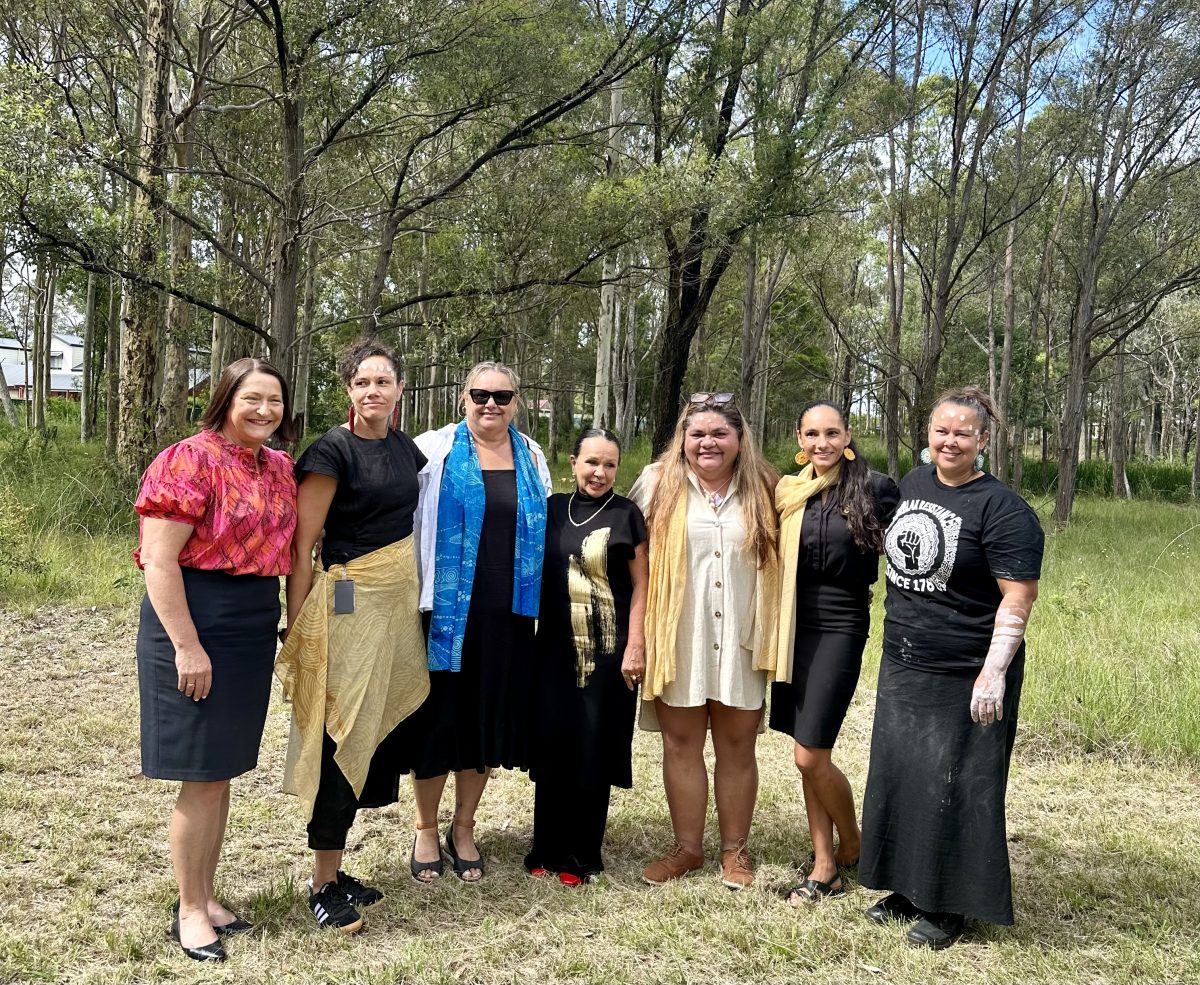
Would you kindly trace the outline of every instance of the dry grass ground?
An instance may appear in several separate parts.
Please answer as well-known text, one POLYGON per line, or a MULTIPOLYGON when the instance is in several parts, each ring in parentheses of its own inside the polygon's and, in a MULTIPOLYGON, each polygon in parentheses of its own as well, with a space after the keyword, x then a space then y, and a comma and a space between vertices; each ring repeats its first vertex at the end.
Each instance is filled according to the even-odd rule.
MULTIPOLYGON (((724 890, 710 868, 674 886, 651 889, 640 884, 639 870, 670 837, 655 737, 638 735, 636 790, 616 793, 609 831, 607 883, 575 890, 526 878, 520 864, 529 836, 533 787, 523 775, 502 773, 488 787, 476 830, 490 867, 485 884, 472 888, 449 878, 432 887, 417 887, 407 875, 412 813, 409 799, 384 811, 366 812, 353 831, 347 867, 384 888, 388 899, 368 912, 366 933, 352 939, 317 931, 302 900, 307 858, 296 803, 278 792, 288 721, 287 707, 273 701, 259 770, 235 782, 233 808, 221 876, 225 899, 262 928, 256 935, 233 941, 226 966, 188 962, 164 936, 172 890, 165 831, 175 785, 140 779, 132 614, 43 609, 34 616, 0 615, 0 981, 463 981, 794 982, 798 981, 1131 982, 1200 980, 1196 908, 1200 860, 1200 776, 1178 762, 1067 752, 1047 733, 1023 728, 1009 790, 1009 824, 1017 909, 1015 928, 974 927, 962 945, 938 954, 907 949, 899 931, 875 928, 859 915, 875 896, 860 890, 800 913, 788 909, 780 896, 809 847, 788 740, 770 732, 761 739, 762 790, 753 835, 760 882, 743 894, 724 890)), ((838 755, 861 800, 873 696, 864 685, 850 713, 838 755)), ((715 824, 710 821, 709 853, 715 852, 715 824)))

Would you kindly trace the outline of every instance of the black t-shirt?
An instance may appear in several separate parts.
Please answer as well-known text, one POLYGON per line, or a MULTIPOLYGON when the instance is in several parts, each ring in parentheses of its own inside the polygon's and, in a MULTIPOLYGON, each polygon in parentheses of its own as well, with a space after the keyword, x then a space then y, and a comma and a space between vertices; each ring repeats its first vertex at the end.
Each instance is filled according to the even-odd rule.
POLYGON ((576 491, 572 507, 570 494, 552 494, 547 503, 547 520, 540 618, 545 627, 573 633, 573 605, 586 622, 598 659, 622 657, 627 635, 632 586, 629 565, 637 546, 648 539, 642 511, 630 500, 617 494, 601 509, 604 498, 596 500, 576 491), (612 651, 602 644, 611 640, 612 651))
POLYGON ((901 501, 885 536, 887 593, 883 649, 886 656, 927 670, 956 670, 982 667, 990 643, 1001 594, 996 579, 1035 580, 1039 578, 1045 538, 1034 512, 1020 496, 989 474, 954 488, 939 482, 934 466, 921 466, 909 472, 900 483, 901 501))
POLYGON ((321 556, 322 565, 343 564, 410 536, 413 530, 413 517, 418 501, 417 473, 428 461, 408 435, 400 431, 390 431, 383 440, 360 437, 340 426, 335 426, 311 444, 297 461, 295 469, 298 483, 309 472, 334 477, 338 483, 326 520, 321 556))

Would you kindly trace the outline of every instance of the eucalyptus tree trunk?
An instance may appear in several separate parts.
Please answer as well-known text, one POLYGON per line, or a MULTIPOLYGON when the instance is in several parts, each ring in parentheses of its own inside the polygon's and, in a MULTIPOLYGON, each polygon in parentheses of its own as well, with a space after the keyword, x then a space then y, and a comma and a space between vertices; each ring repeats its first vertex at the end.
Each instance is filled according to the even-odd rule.
MULTIPOLYGON (((0 374, 0 406, 3 410, 6 419, 13 428, 19 427, 19 420, 16 409, 4 377, 0 374)), ((4 283, 4 275, 7 264, 7 229, 0 224, 0 284, 4 283)))
POLYGON ((122 281, 110 276, 109 285, 108 320, 104 360, 105 456, 111 461, 116 460, 119 410, 119 372, 121 331, 120 312, 122 304, 122 281))
MULTIPOLYGON (((173 0, 147 0, 144 37, 141 58, 142 81, 138 186, 134 191, 126 245, 127 261, 134 269, 148 273, 154 268, 159 252, 162 207, 153 200, 149 190, 153 185, 161 197, 168 144, 166 117, 168 110, 168 75, 171 64, 173 0)), ((121 320, 124 328, 122 336, 117 455, 120 466, 129 475, 139 475, 149 463, 154 445, 153 389, 157 366, 157 340, 159 325, 159 298, 156 289, 130 280, 124 288, 121 320)))
MULTIPOLYGON (((884 400, 885 437, 888 474, 897 482, 901 477, 899 451, 902 431, 900 409, 902 361, 901 352, 905 297, 906 266, 904 253, 907 231, 908 201, 914 164, 918 89, 922 71, 926 4, 918 0, 914 12, 915 39, 912 83, 908 88, 908 107, 903 152, 903 166, 899 179, 897 173, 897 149, 894 133, 889 133, 889 185, 893 200, 889 213, 889 229, 887 263, 888 327, 884 400)), ((889 57, 889 77, 894 86, 898 75, 897 6, 891 5, 891 37, 889 57)))
POLYGON ((44 431, 47 427, 49 392, 51 384, 50 350, 53 334, 53 325, 57 279, 57 272, 53 263, 46 258, 38 264, 35 286, 37 294, 31 331, 33 336, 32 358, 33 362, 31 403, 33 428, 44 431))
MULTIPOLYGON (((1015 194, 1010 209, 1006 241, 1003 287, 1003 312, 1004 330, 998 389, 992 391, 1002 423, 992 439, 993 473, 1003 481, 1009 483, 1010 463, 1010 437, 1012 433, 1010 392, 1013 349, 1016 317, 1015 252, 1019 203, 1015 194)), ((1030 31, 1023 54, 1019 88, 1020 106, 1013 141, 1013 166, 1018 184, 1023 178, 1023 142, 1033 56, 1032 51, 1034 36, 1030 31)))
MULTIPOLYGON (((610 250, 604 257, 602 268, 602 280, 596 352, 596 368, 593 406, 594 410, 593 419, 596 427, 609 427, 611 422, 614 337, 618 331, 620 320, 618 281, 623 273, 619 250, 610 250)), ((625 79, 621 77, 613 82, 609 89, 609 124, 606 159, 606 174, 610 180, 620 173, 625 144, 623 123, 625 79)), ((625 32, 626 0, 617 0, 615 15, 617 32, 625 32)))
POLYGON ((85 443, 91 438, 94 413, 95 344, 97 335, 97 273, 88 272, 85 309, 83 359, 83 370, 81 384, 80 413, 80 442, 85 443))
POLYGON ((638 371, 637 293, 631 285, 627 291, 624 304, 625 326, 622 336, 621 348, 617 355, 617 361, 620 367, 617 429, 619 434, 627 444, 635 438, 637 414, 638 371))
POLYGON ((306 265, 305 287, 301 331, 295 347, 293 407, 300 430, 306 426, 308 413, 311 355, 316 313, 316 306, 319 290, 318 268, 319 256, 319 241, 315 236, 309 239, 308 255, 306 265))
POLYGON ((1196 435, 1197 443, 1197 447, 1193 457, 1193 463, 1191 481, 1191 494, 1194 499, 1200 497, 1200 404, 1196 414, 1194 430, 1196 435))

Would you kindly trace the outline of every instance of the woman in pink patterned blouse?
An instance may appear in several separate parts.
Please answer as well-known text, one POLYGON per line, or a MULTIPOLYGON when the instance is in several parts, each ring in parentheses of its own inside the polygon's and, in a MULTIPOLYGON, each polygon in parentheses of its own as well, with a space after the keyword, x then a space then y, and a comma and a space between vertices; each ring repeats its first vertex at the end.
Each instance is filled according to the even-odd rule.
POLYGON ((296 523, 296 487, 289 455, 263 446, 276 431, 289 438, 293 427, 287 384, 278 370, 257 359, 237 359, 224 370, 201 421, 202 431, 165 449, 146 470, 135 506, 141 518, 140 543, 134 557, 147 578, 137 644, 141 718, 142 773, 148 777, 182 781, 170 824, 171 857, 180 895, 170 933, 190 959, 225 961, 221 937, 252 929, 214 897, 213 884, 229 809, 231 778, 255 768, 270 694, 279 613, 279 576, 290 573, 290 542, 296 523))

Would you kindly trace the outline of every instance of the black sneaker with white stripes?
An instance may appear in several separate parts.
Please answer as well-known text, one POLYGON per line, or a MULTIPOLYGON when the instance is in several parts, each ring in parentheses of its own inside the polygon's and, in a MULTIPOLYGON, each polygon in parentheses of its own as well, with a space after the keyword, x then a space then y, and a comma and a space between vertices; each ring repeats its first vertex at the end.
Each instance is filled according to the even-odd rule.
POLYGON ((335 882, 331 881, 324 884, 319 891, 309 896, 309 905, 319 925, 324 928, 336 929, 345 934, 355 933, 363 927, 363 918, 353 906, 335 882))
POLYGON ((352 905, 362 907, 374 905, 384 898, 382 891, 366 885, 356 878, 339 869, 337 875, 337 887, 346 897, 352 905))

